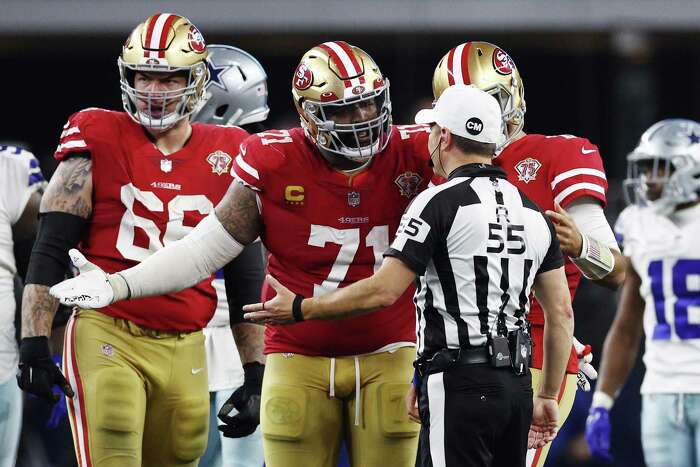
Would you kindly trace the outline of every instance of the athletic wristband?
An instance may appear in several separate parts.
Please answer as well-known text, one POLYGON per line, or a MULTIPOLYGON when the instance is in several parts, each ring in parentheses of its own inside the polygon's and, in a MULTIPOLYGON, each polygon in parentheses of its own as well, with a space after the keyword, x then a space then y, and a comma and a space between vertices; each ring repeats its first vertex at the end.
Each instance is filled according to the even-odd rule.
POLYGON ((614 403, 614 399, 609 395, 601 391, 597 391, 593 394, 591 406, 592 408, 601 407, 607 410, 611 409, 614 403))
POLYGON ((614 269, 615 259, 610 248, 597 240, 582 234, 582 244, 581 255, 577 258, 571 258, 574 263, 586 278, 594 280, 598 280, 605 277, 614 269))
POLYGON ((301 304, 305 297, 297 293, 293 301, 292 308, 292 313, 294 318, 296 322, 304 321, 304 317, 301 308, 301 304))

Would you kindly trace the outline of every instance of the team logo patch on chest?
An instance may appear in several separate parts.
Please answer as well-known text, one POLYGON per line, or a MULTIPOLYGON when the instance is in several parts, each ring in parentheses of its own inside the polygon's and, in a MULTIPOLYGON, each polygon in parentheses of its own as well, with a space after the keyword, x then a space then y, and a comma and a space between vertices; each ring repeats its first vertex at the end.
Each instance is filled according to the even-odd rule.
POLYGON ((212 173, 216 173, 217 175, 221 175, 229 172, 229 167, 232 161, 232 157, 226 153, 220 150, 217 150, 207 156, 206 160, 212 167, 212 173))
POLYGON ((420 184, 423 179, 421 176, 413 172, 407 171, 400 175, 395 179, 395 183, 399 188, 400 194, 408 198, 415 196, 418 192, 420 184))
POLYGON ((347 201, 349 206, 353 207, 357 207, 360 203, 361 199, 360 197, 360 193, 355 191, 354 191, 347 193, 347 201))
POLYGON ((515 164, 515 169, 518 174, 518 180, 527 183, 535 179, 538 171, 542 165, 537 159, 531 158, 527 158, 515 164))

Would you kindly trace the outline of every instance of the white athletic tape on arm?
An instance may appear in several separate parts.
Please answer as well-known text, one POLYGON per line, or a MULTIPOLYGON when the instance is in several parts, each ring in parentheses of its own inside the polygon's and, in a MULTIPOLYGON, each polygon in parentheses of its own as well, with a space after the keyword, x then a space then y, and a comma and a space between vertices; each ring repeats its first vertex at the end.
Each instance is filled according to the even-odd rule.
POLYGON ((583 241, 581 254, 580 258, 571 258, 574 263, 588 279, 601 279, 607 275, 613 270, 615 262, 611 249, 619 250, 614 234, 604 214, 603 208, 596 202, 574 203, 566 209, 581 232, 583 241))
POLYGON ((233 238, 226 230, 213 212, 200 222, 188 235, 158 251, 138 265, 119 273, 126 282, 133 298, 162 295, 182 290, 200 282, 228 263, 242 251, 244 246, 233 238))

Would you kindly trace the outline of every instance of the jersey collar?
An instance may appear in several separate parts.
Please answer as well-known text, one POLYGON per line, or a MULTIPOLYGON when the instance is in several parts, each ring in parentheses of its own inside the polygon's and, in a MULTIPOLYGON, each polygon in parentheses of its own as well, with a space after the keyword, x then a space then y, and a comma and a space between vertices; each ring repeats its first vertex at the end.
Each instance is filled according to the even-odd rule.
POLYGON ((448 180, 458 177, 493 177, 506 179, 506 173, 499 167, 492 165, 480 163, 471 163, 460 166, 452 171, 448 176, 448 180))

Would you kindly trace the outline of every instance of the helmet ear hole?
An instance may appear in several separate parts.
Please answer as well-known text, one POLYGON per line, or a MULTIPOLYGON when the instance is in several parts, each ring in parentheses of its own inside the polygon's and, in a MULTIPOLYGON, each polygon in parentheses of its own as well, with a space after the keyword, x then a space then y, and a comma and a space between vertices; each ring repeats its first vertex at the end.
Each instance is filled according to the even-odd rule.
POLYGON ((227 111, 229 106, 228 104, 224 104, 217 107, 215 111, 215 116, 219 118, 221 118, 225 115, 227 111))

